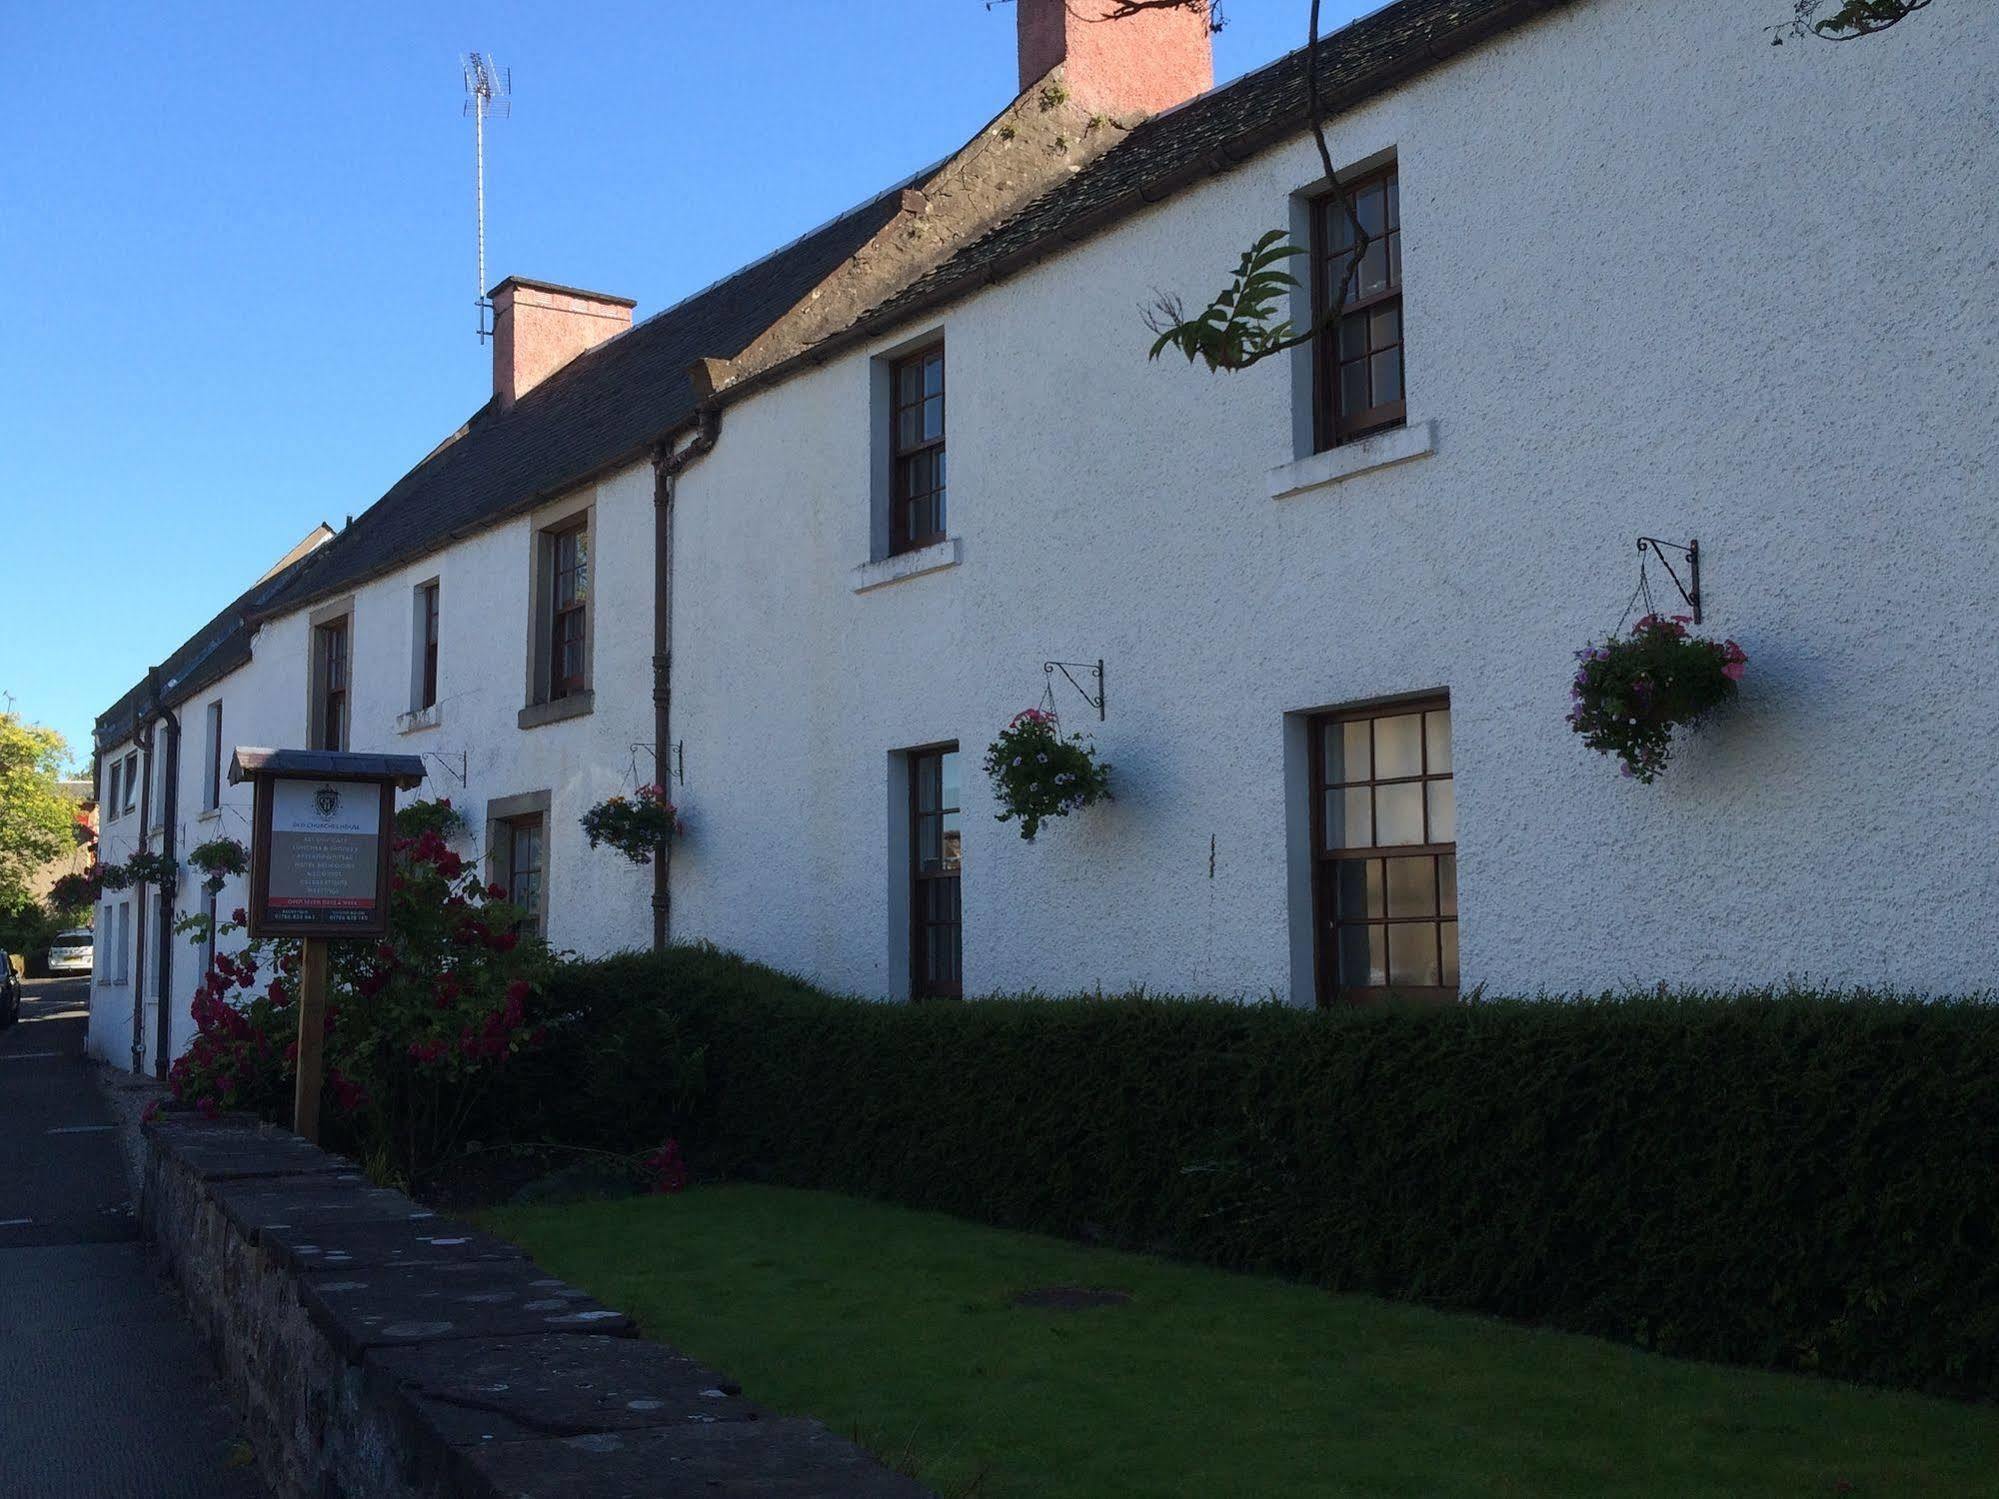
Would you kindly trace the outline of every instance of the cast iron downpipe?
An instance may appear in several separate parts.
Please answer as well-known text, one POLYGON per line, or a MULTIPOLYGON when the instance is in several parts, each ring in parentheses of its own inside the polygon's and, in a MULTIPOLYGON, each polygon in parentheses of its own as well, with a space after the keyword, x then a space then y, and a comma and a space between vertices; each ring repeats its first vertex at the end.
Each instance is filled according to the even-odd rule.
MULTIPOLYGON (((653 688, 656 775, 662 787, 670 785, 672 764, 671 713, 673 531, 673 507, 677 477, 715 446, 721 423, 720 407, 711 402, 699 407, 694 435, 686 447, 675 450, 670 436, 655 449, 655 551, 653 688)), ((670 867, 672 844, 670 838, 655 861, 652 899, 654 951, 664 950, 670 938, 670 867)))
MULTIPOLYGON (((148 670, 148 701, 135 720, 134 737, 142 752, 138 850, 145 851, 149 840, 156 750, 162 761, 162 834, 160 852, 169 861, 175 860, 180 726, 176 714, 161 704, 157 667, 148 670)), ((169 1059, 172 989, 173 887, 157 884, 153 890, 159 904, 155 926, 157 987, 160 993, 155 1028, 155 1076, 166 1077, 169 1059)), ((144 1072, 144 1006, 148 920, 147 902, 139 899, 134 940, 132 1044, 131 1072, 144 1072)))

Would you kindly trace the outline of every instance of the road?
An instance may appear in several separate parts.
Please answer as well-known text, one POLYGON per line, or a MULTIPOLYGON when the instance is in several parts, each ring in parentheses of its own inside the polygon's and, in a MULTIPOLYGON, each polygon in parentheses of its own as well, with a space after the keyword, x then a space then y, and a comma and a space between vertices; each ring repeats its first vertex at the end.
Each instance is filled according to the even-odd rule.
POLYGON ((112 1113, 83 1058, 86 980, 30 980, 19 1024, 0 1031, 0 1495, 20 1499, 261 1499, 263 1494, 213 1372, 190 1327, 142 1249, 112 1113))

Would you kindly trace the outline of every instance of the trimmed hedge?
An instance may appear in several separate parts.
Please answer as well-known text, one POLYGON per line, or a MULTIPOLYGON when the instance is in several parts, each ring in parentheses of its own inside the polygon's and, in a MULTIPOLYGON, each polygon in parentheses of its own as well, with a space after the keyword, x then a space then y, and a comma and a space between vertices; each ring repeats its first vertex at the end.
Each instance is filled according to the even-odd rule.
POLYGON ((699 1168, 864 1194, 1007 1226, 1079 1237, 1629 1340, 1668 1353, 1963 1393, 1999 1396, 1999 1005, 1812 993, 1484 1002, 1440 1009, 1313 1013, 1271 1004, 1119 998, 998 1000, 913 1006, 846 1000, 717 951, 687 949, 565 967, 552 998, 572 1015, 541 1065, 594 1068, 593 1097, 655 1100, 652 1109, 592 1110, 586 1129, 635 1147, 679 1128, 699 1168), (670 1038, 666 1056, 628 1044, 637 1035, 670 1038))

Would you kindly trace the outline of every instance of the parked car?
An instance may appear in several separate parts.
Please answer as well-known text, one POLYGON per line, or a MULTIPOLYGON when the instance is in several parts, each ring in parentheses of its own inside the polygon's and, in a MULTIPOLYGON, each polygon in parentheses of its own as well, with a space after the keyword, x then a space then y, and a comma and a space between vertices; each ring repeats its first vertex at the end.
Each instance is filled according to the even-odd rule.
POLYGON ((19 967, 20 959, 4 950, 0 950, 0 1025, 11 1025, 19 1019, 22 990, 21 972, 19 967))
POLYGON ((73 929, 58 934, 52 942, 48 956, 48 972, 53 975, 91 972, 93 964, 93 949, 94 937, 91 929, 73 929))

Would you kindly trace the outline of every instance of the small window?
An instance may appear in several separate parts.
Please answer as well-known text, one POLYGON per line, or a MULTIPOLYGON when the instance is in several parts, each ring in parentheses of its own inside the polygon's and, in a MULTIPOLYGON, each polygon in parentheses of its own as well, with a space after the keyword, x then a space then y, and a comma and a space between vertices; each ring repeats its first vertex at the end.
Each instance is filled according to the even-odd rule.
POLYGON ((107 772, 107 788, 103 805, 106 821, 119 817, 121 810, 121 780, 122 762, 114 757, 109 764, 107 772))
POLYGON ((314 629, 314 659, 313 668, 315 691, 312 739, 314 748, 331 751, 343 751, 348 747, 350 720, 349 690, 351 665, 350 654, 349 619, 343 616, 314 629))
POLYGON ((1337 197, 1329 194, 1314 204, 1314 316, 1323 323, 1344 281, 1346 292, 1338 325, 1318 337, 1315 376, 1315 420, 1320 450, 1402 423, 1406 416, 1398 172, 1394 165, 1347 184, 1354 211, 1369 241, 1357 264, 1353 221, 1337 197))
POLYGON ((203 810, 215 810, 219 805, 222 782, 222 703, 218 700, 208 706, 206 714, 205 768, 203 788, 203 810))
POLYGON ((563 698, 588 686, 586 629, 590 574, 590 549, 587 529, 580 522, 552 534, 552 603, 549 647, 551 700, 563 698))
POLYGON ((1320 1002, 1364 1002, 1391 994, 1419 998, 1454 998, 1459 984, 1454 784, 1449 703, 1435 700, 1356 709, 1320 717, 1313 724, 1313 817, 1318 915, 1320 1002))
POLYGON ((136 810, 139 790, 139 755, 134 751, 127 754, 124 763, 124 794, 123 811, 128 814, 136 810))
POLYGON ((905 552, 943 540, 947 534, 944 346, 940 343, 892 364, 890 374, 890 475, 890 552, 905 552))
POLYGON ((418 587, 416 603, 416 636, 417 648, 415 709, 419 710, 435 706, 438 696, 438 669, 440 584, 435 580, 418 587))
POLYGON ((913 998, 962 997, 962 940, 960 784, 959 751, 953 746, 910 754, 911 812, 911 969, 913 998))
POLYGON ((526 913, 517 925, 517 930, 528 935, 542 935, 544 886, 544 819, 541 814, 512 818, 501 825, 503 835, 507 899, 526 913))
POLYGON ((117 937, 115 953, 115 965, 112 982, 122 984, 129 982, 131 950, 131 901, 120 902, 117 908, 117 937))

